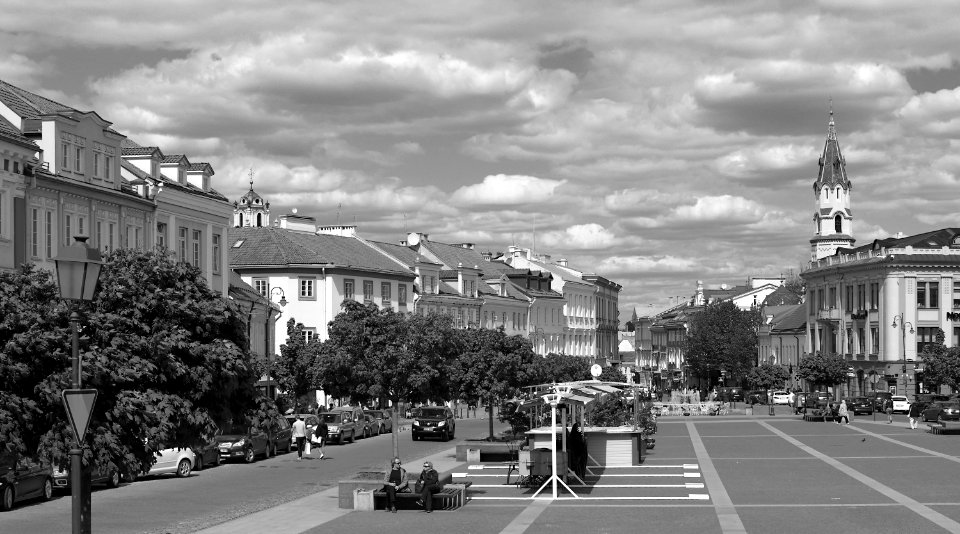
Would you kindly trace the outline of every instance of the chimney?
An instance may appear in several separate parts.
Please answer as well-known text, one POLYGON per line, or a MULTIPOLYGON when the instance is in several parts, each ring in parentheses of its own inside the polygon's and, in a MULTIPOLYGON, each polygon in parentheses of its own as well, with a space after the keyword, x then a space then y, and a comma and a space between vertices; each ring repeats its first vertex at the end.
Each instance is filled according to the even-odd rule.
POLYGON ((475 245, 472 243, 462 243, 458 245, 458 247, 466 249, 473 250, 475 245))
POLYGON ((345 237, 355 237, 357 225, 329 225, 327 226, 321 226, 317 227, 316 232, 317 234, 338 236, 345 237))
POLYGON ((567 259, 565 258, 560 258, 557 260, 557 264, 564 267, 567 267, 567 259))
POLYGON ((485 261, 490 262, 492 259, 493 254, 489 251, 486 251, 481 253, 481 255, 484 260, 485 261))
POLYGON ((314 217, 302 216, 295 214, 283 215, 279 217, 279 227, 285 229, 296 231, 314 233, 317 231, 316 220, 314 217))

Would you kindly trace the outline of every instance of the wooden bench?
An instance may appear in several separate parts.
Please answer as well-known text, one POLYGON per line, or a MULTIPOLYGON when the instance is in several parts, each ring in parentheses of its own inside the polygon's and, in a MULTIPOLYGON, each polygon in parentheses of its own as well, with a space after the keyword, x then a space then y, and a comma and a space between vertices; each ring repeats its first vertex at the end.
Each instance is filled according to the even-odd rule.
POLYGON ((936 422, 932 423, 928 423, 928 433, 939 435, 944 434, 960 434, 960 422, 936 422))
POLYGON ((826 422, 826 413, 822 410, 814 409, 803 415, 803 420, 810 422, 826 422))
MULTIPOLYGON (((446 484, 438 493, 433 494, 433 510, 454 510, 463 506, 466 502, 466 490, 472 482, 446 484)), ((420 494, 413 492, 412 485, 410 490, 396 493, 396 499, 397 509, 417 509, 421 507, 415 502, 420 499, 420 494)), ((373 493, 375 510, 382 510, 386 508, 386 492, 378 490, 373 493)))

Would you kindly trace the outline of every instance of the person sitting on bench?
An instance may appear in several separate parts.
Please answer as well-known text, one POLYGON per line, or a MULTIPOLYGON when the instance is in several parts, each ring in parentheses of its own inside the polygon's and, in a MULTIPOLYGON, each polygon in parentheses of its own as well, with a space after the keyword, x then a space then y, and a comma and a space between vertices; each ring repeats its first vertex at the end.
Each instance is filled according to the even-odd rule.
POLYGON ((440 492, 443 488, 439 481, 438 471, 434 470, 432 462, 426 461, 423 465, 423 469, 415 485, 415 491, 419 493, 421 498, 417 502, 417 504, 424 507, 427 513, 431 513, 433 506, 433 494, 440 492))
POLYGON ((402 461, 398 458, 394 458, 390 467, 387 471, 384 480, 384 485, 382 489, 386 494, 386 502, 385 511, 396 513, 396 493, 407 490, 409 486, 406 475, 406 471, 402 466, 402 461))

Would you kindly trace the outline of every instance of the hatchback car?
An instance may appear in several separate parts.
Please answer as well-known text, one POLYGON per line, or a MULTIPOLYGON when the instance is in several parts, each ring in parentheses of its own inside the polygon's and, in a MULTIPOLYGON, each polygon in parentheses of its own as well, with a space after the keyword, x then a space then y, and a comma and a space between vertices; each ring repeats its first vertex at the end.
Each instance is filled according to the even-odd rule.
POLYGON ((773 404, 778 405, 790 405, 790 396, 789 392, 785 391, 774 391, 772 394, 772 400, 773 404))
POLYGON ((443 406, 434 406, 430 407, 421 407, 413 412, 412 437, 414 441, 422 439, 423 437, 430 436, 440 437, 443 441, 447 441, 455 437, 456 422, 453 413, 451 409, 443 406))
MULTIPOLYGON (((94 468, 91 473, 91 484, 96 485, 105 485, 111 488, 115 488, 120 485, 122 478, 118 470, 111 468, 94 468)), ((71 478, 69 469, 63 468, 58 468, 53 470, 53 481, 54 487, 58 490, 70 490, 71 478)))
POLYGON ((293 445, 292 430, 291 423, 284 417, 278 415, 271 426, 270 439, 271 451, 270 449, 268 456, 274 456, 278 455, 281 449, 287 453, 291 452, 293 445))
POLYGON ((217 446, 221 460, 228 460, 241 458, 248 463, 254 462, 257 456, 269 457, 272 444, 268 435, 257 427, 251 425, 239 424, 228 428, 221 434, 216 437, 217 446))
POLYGON ((53 486, 52 469, 50 465, 24 457, 15 452, 4 450, 0 455, 0 511, 6 511, 12 509, 16 503, 35 498, 39 498, 46 501, 51 499, 53 495, 53 486))
POLYGON ((151 475, 174 474, 178 477, 185 477, 189 476, 196 462, 196 457, 194 451, 189 448, 165 448, 156 453, 157 459, 146 475, 151 475))
POLYGON ((393 431, 392 422, 392 412, 389 410, 366 410, 364 413, 373 417, 377 422, 378 429, 377 433, 387 433, 393 431))
POLYGON ((874 413, 873 404, 869 398, 862 396, 858 396, 850 399, 846 399, 848 410, 855 415, 862 414, 871 415, 874 413))
POLYGON ((891 397, 893 402, 893 413, 908 413, 910 404, 908 401, 906 396, 899 396, 895 395, 891 397))
POLYGON ((328 427, 328 440, 335 441, 340 444, 347 440, 353 442, 358 436, 362 436, 365 420, 362 409, 355 407, 343 406, 317 415, 320 419, 327 423, 328 427))
POLYGON ((960 403, 947 401, 936 401, 927 406, 921 413, 921 417, 922 421, 945 421, 949 420, 956 421, 960 420, 960 403))

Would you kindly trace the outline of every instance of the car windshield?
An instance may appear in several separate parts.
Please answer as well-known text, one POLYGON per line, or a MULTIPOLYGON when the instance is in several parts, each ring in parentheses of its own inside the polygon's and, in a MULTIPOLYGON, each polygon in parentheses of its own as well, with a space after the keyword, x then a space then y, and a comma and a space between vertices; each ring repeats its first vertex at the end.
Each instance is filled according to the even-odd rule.
POLYGON ((340 423, 340 415, 335 413, 325 413, 318 416, 324 422, 329 423, 340 423))
POLYGON ((445 409, 441 408, 420 408, 418 415, 420 417, 445 417, 445 409))

